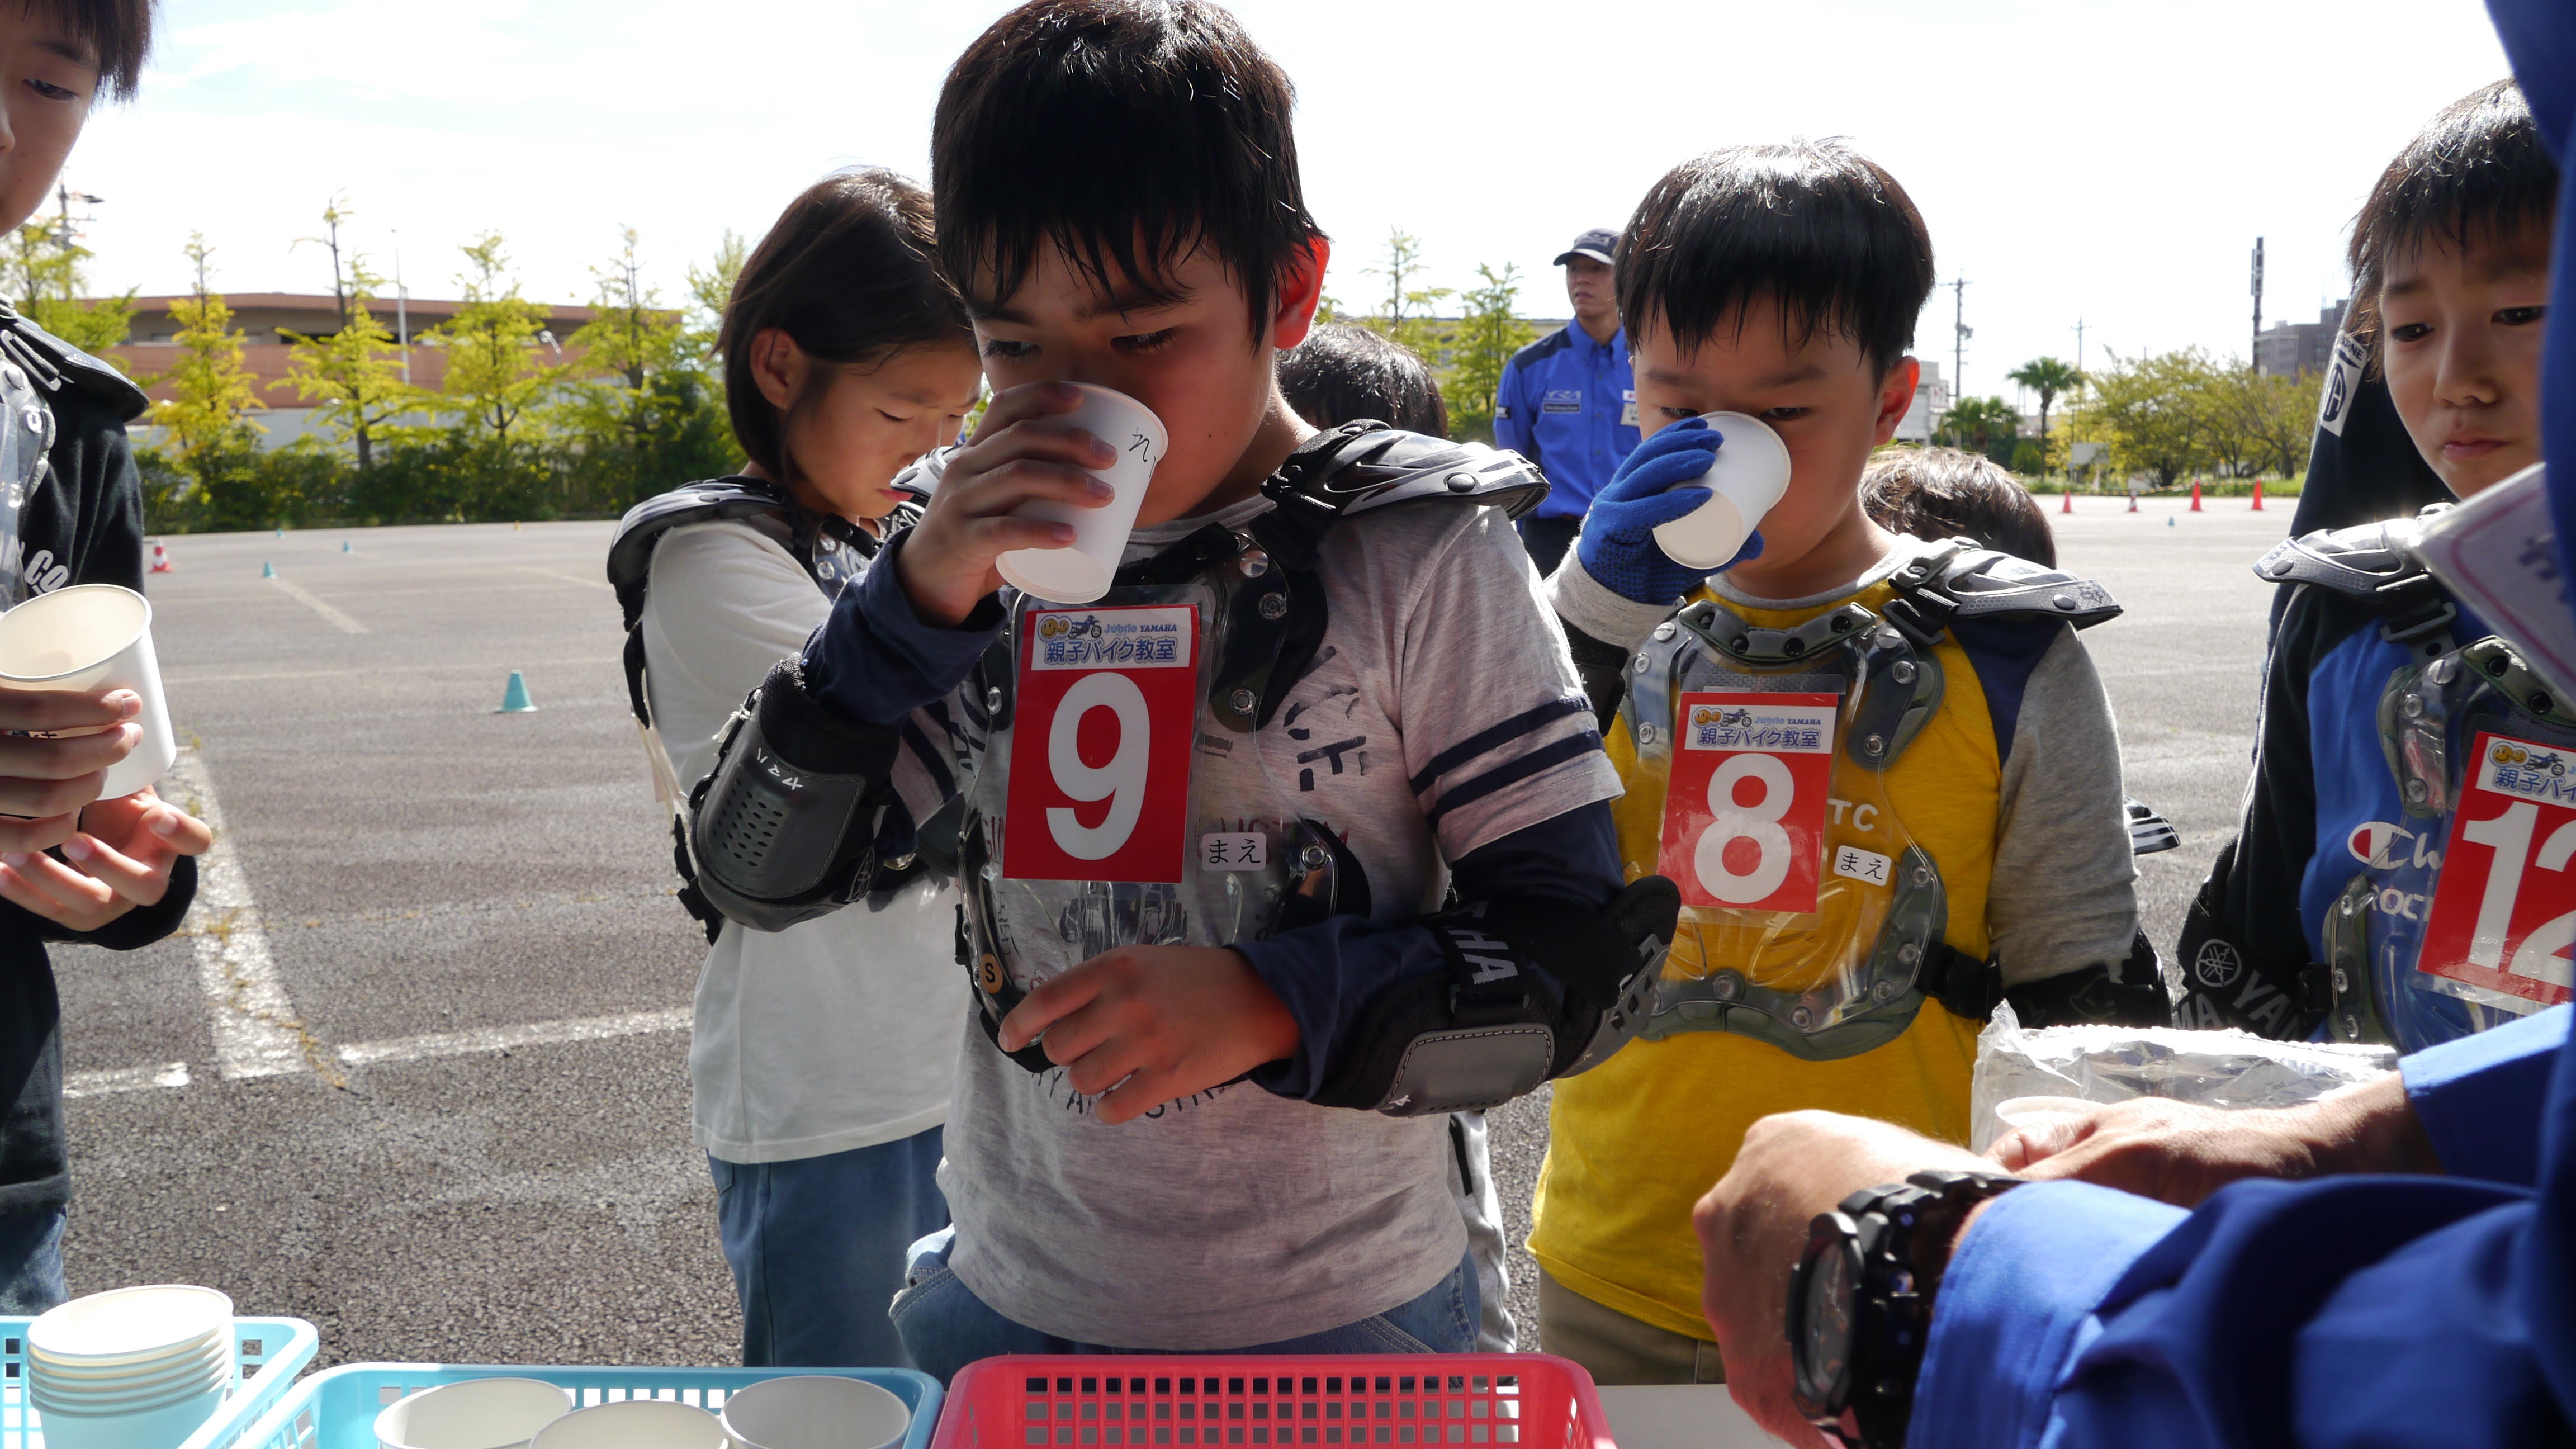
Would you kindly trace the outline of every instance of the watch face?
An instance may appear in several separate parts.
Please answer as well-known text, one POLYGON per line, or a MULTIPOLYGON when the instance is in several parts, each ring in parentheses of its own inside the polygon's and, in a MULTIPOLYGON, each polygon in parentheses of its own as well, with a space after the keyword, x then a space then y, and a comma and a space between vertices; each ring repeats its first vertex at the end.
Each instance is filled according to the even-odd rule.
POLYGON ((1849 1402, 1852 1325, 1860 1265, 1856 1223, 1839 1212, 1818 1217, 1812 1225, 1809 1244, 1793 1280, 1786 1325, 1792 1351, 1794 1396, 1801 1412, 1812 1418, 1838 1417, 1849 1402))

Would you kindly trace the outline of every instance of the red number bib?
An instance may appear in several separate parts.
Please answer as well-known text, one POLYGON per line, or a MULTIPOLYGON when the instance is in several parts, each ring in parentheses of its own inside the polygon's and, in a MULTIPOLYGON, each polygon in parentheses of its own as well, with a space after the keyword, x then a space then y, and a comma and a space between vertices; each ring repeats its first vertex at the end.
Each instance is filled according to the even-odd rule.
POLYGON ((1029 612, 1022 624, 1002 852, 1009 878, 1173 884, 1183 879, 1191 733, 1195 716, 1198 634, 1196 609, 1187 605, 1080 608, 1029 612))
POLYGON ((1659 872, 1677 881, 1684 902, 1694 906, 1807 913, 1817 910, 1839 696, 1829 693, 1687 692, 1681 694, 1659 862, 1659 872))
POLYGON ((2442 870, 2429 909, 2418 967, 2424 971, 2549 1005, 2571 998, 2570 949, 2576 938, 2576 752, 2481 732, 2444 851, 2442 870))

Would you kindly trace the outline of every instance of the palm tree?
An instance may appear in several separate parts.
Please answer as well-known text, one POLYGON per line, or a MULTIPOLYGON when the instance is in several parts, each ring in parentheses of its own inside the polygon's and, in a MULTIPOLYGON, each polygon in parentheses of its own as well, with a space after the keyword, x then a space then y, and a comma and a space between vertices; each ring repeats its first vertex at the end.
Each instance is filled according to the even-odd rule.
POLYGON ((1999 397, 1971 398, 1960 400, 1939 419, 1937 426, 1952 444, 1972 452, 1991 456, 1993 443, 1998 439, 2011 440, 2017 432, 2017 416, 2009 404, 1999 397))
POLYGON ((2007 374, 2008 380, 2038 393, 2043 469, 2044 478, 2049 415, 2054 398, 2062 392, 2073 392, 2085 381, 2081 372, 2059 358, 2042 356, 2007 374))

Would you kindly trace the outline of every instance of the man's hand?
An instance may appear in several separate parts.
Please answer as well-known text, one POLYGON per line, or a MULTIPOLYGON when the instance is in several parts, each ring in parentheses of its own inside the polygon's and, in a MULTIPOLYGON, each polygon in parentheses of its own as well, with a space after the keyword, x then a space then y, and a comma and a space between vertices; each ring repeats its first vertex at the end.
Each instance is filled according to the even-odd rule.
POLYGON ((66 842, 78 827, 78 813, 99 796, 106 770, 128 755, 141 739, 140 727, 130 723, 141 711, 140 696, 128 689, 88 692, 20 690, 0 687, 0 852, 38 852, 66 842))
POLYGON ((1003 1049, 1016 1052, 1043 1033, 1047 1058, 1068 1068, 1067 1081, 1078 1093, 1101 1094, 1094 1110, 1102 1123, 1125 1123, 1166 1102, 1234 1080, 1262 1064, 1292 1056, 1300 1038, 1294 1018, 1241 954, 1225 948, 1146 946, 1107 951, 1039 985, 1000 1023, 999 1040, 1003 1049))
POLYGON ((1959 1147, 1936 1141, 1887 1123, 1817 1110, 1767 1116, 1751 1126, 1729 1172, 1698 1202, 1693 1218, 1704 1261, 1703 1311, 1718 1337, 1728 1386, 1738 1404, 1768 1431, 1795 1445, 1825 1446, 1826 1440, 1796 1411, 1784 1316, 1789 1280, 1807 1242, 1811 1220, 1856 1191, 1903 1181, 1910 1173, 1930 1169, 1992 1170, 1993 1165, 1959 1147))
POLYGON ((950 458, 930 505, 899 553, 898 575, 916 611, 928 623, 953 628, 1001 584, 994 560, 1015 549, 1067 547, 1076 535, 1070 524, 1012 516, 1023 503, 1043 499, 1096 508, 1113 501, 1115 491, 1083 469, 1114 465, 1117 456, 1106 442, 1054 418, 1080 407, 1083 395, 1069 384, 1043 382, 998 392, 978 426, 975 440, 950 458))
POLYGON ((171 869, 179 856, 202 854, 212 843, 212 832, 203 822, 147 791, 91 805, 79 815, 82 831, 68 835, 61 848, 70 865, 43 854, 13 851, 0 853, 0 897, 78 933, 95 931, 137 907, 159 904, 167 890, 171 869))
POLYGON ((2195 1207, 2222 1185, 2247 1177, 2298 1179, 2344 1172, 2440 1172, 2439 1160, 2407 1101, 2403 1080, 2395 1074, 2291 1108, 2229 1110, 2151 1098, 2100 1106, 2088 1115, 2064 1117, 2009 1132, 1992 1145, 1987 1156, 2008 1170, 2037 1179, 2075 1179, 2134 1193, 2181 1207, 2195 1207))

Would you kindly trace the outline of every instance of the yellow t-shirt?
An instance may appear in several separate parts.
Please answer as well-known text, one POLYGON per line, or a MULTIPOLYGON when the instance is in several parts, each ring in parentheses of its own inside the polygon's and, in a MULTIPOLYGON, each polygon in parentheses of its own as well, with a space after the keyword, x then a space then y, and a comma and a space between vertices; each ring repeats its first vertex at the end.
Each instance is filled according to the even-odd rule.
MULTIPOLYGON (((1822 1109, 1889 1120, 1943 1140, 1966 1142, 1977 1024, 1927 1001, 1903 1035, 1877 1049, 1840 1060, 1811 1063, 1753 1038, 1718 1032, 1687 1032, 1662 1041, 1633 1041, 1603 1065, 1555 1084, 1548 1154, 1540 1177, 1530 1249, 1567 1289, 1672 1332, 1713 1340, 1701 1311, 1702 1261, 1689 1219, 1694 1202, 1726 1172, 1749 1124, 1763 1116, 1789 1110, 1822 1109)), ((1947 682, 1940 707, 1885 774, 1886 795, 1908 833, 1936 862, 1947 895, 1947 942, 1977 960, 1989 955, 1986 906, 1997 832, 2002 766, 1984 691, 1967 653, 1946 635, 1934 648, 1947 682)), ((1883 580, 1844 599, 1788 611, 1731 607, 1755 624, 1786 629, 1851 600, 1881 610, 1894 591, 1883 580)), ((1660 831, 1660 801, 1638 790, 1613 806, 1625 854, 1660 831)), ((1609 731, 1608 749, 1624 780, 1636 765, 1625 727, 1609 731)))

